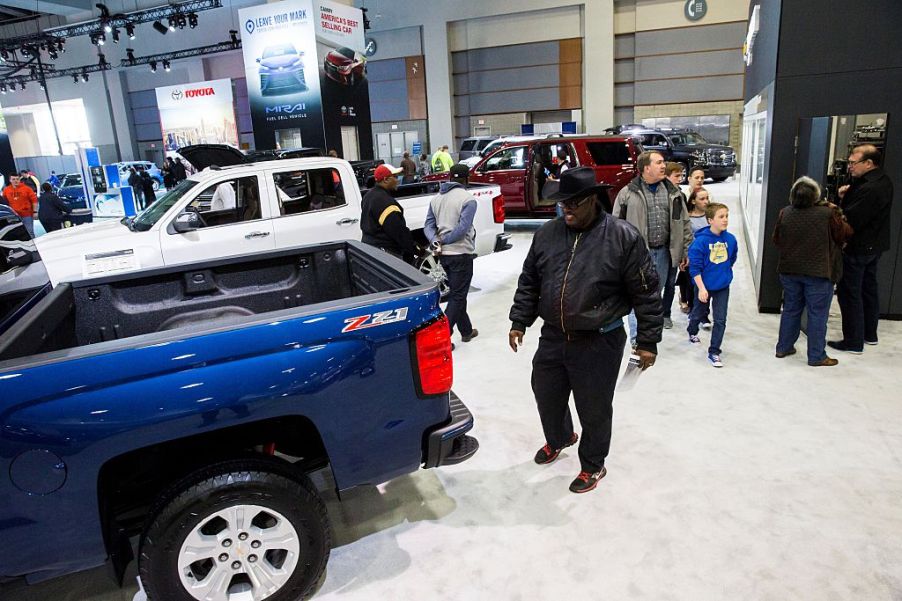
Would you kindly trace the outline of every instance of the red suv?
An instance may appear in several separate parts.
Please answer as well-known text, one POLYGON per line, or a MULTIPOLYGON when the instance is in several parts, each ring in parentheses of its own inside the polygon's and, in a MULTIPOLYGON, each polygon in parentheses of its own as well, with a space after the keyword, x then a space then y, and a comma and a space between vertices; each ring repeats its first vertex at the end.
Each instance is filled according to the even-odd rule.
POLYGON ((565 162, 569 167, 590 166, 595 170, 597 182, 610 185, 606 209, 610 211, 617 192, 636 176, 636 159, 642 149, 631 137, 618 135, 589 135, 571 136, 553 135, 506 142, 486 156, 470 170, 470 182, 497 184, 501 187, 506 215, 514 217, 554 217, 556 203, 543 197, 555 190, 554 181, 560 174, 561 167, 565 162))

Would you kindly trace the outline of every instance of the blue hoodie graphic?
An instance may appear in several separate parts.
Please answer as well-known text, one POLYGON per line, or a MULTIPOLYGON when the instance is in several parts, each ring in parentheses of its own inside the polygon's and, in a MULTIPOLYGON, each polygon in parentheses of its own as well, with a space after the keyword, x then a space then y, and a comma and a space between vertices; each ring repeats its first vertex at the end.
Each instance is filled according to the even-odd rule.
POLYGON ((738 257, 738 246, 736 238, 727 231, 723 231, 719 236, 711 232, 709 225, 696 231, 694 240, 688 250, 689 271, 692 278, 700 274, 705 287, 709 291, 721 290, 729 286, 733 278, 732 267, 738 257))

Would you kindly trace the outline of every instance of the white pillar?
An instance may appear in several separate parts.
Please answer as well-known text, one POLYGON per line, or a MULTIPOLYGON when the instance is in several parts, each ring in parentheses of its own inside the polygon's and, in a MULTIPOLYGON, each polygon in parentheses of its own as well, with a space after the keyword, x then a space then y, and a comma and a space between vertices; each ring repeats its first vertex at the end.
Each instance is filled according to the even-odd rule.
POLYGON ((583 113, 586 133, 601 134, 605 128, 613 126, 614 114, 614 0, 591 0, 584 3, 583 22, 584 53, 583 62, 583 113))
POLYGON ((424 59, 426 70, 426 84, 430 153, 435 151, 437 147, 447 144, 450 148, 454 145, 453 130, 453 112, 452 79, 450 66, 451 60, 448 45, 447 25, 444 20, 437 19, 423 25, 422 31, 424 59))

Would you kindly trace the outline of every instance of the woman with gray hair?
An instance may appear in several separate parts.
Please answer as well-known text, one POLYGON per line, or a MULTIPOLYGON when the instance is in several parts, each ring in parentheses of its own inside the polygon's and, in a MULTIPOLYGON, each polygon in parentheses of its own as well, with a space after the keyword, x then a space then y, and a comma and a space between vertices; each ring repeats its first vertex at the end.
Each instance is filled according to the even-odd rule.
POLYGON ((796 353, 794 346, 800 333, 802 311, 807 309, 807 358, 809 366, 835 366, 839 361, 827 356, 825 351, 827 322, 835 283, 840 279, 842 268, 842 246, 851 234, 851 229, 839 208, 821 199, 821 188, 815 180, 803 176, 793 184, 790 194, 790 205, 781 210, 774 230, 773 239, 780 252, 778 270, 783 290, 783 308, 775 357, 783 358, 796 353))

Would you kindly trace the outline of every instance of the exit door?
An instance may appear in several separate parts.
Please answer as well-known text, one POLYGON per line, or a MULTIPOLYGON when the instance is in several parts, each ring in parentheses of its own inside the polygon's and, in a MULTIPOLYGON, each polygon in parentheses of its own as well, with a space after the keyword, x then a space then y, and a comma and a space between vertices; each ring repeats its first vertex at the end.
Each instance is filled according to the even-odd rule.
POLYGON ((356 126, 341 126, 341 138, 344 160, 353 161, 359 160, 359 150, 358 131, 356 126))

